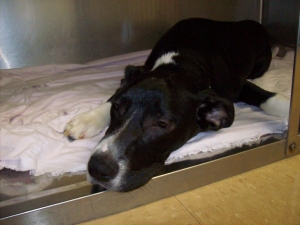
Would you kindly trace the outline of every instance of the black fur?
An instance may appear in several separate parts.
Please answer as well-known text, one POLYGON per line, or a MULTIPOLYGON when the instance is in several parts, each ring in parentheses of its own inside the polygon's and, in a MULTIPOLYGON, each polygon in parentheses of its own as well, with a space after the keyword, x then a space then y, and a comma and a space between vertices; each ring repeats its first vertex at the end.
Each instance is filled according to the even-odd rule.
POLYGON ((101 185, 106 188, 117 191, 128 191, 142 186, 163 168, 164 162, 171 152, 182 146, 191 138, 201 131, 216 130, 231 126, 234 119, 234 111, 233 102, 240 100, 258 106, 273 94, 265 91, 247 82, 245 78, 254 78, 262 76, 269 66, 271 59, 271 50, 268 35, 261 25, 253 21, 231 22, 220 22, 204 19, 187 19, 179 22, 163 35, 154 47, 144 66, 137 67, 129 66, 125 69, 125 76, 121 83, 121 86, 109 100, 112 104, 111 113, 111 123, 102 141, 108 142, 108 150, 96 149, 89 162, 89 174, 101 185), (158 58, 169 52, 179 53, 173 57, 174 62, 160 65, 152 70, 158 58), (118 175, 123 165, 122 181, 117 184, 112 182, 118 175), (109 159, 109 167, 107 162, 99 165, 105 159, 109 159), (111 143, 106 140, 113 136, 111 143))

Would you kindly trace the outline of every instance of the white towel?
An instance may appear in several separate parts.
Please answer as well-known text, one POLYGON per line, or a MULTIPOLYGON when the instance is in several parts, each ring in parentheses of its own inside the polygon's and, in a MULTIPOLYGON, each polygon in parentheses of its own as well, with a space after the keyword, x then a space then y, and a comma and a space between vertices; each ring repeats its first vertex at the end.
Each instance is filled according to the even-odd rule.
MULTIPOLYGON (((147 50, 100 60, 84 65, 51 65, 19 69, 5 70, 0 71, 0 107, 0 169, 7 168, 19 171, 29 171, 35 176, 48 173, 54 176, 69 172, 75 172, 85 170, 88 159, 94 147, 104 134, 102 133, 92 138, 70 142, 62 135, 65 124, 76 115, 93 108, 107 100, 119 85, 126 65, 142 65, 151 51, 147 50)), ((236 119, 232 127, 215 132, 207 132, 199 134, 178 150, 172 153, 166 163, 169 163, 184 159, 185 157, 206 152, 210 154, 216 154, 229 148, 239 146, 243 143, 252 143, 258 140, 264 134, 281 132, 287 129, 287 120, 267 115, 258 108, 240 103, 235 105, 236 111, 236 119)), ((293 57, 287 56, 294 53, 290 53, 284 58, 274 58, 269 71, 275 78, 284 77, 284 83, 287 79, 284 90, 287 95, 290 91, 293 63, 293 57)))

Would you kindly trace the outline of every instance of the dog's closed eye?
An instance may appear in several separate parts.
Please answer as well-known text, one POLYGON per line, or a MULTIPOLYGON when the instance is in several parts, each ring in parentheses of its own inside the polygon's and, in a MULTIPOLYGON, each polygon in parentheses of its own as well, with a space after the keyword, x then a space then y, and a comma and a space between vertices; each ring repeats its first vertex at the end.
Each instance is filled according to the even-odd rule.
POLYGON ((116 103, 112 103, 114 104, 112 106, 116 109, 120 108, 118 107, 120 106, 116 103))
POLYGON ((169 124, 167 122, 163 121, 157 121, 155 125, 156 126, 160 127, 161 128, 165 128, 169 127, 169 124))

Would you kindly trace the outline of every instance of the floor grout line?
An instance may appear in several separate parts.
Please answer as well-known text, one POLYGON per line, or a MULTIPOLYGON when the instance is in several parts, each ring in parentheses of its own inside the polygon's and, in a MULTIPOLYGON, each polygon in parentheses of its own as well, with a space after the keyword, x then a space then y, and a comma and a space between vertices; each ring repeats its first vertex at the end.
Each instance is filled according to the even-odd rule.
POLYGON ((201 225, 200 221, 198 221, 198 219, 194 216, 192 212, 190 212, 182 202, 178 199, 176 195, 174 195, 175 199, 179 202, 186 211, 196 220, 199 225, 201 225))

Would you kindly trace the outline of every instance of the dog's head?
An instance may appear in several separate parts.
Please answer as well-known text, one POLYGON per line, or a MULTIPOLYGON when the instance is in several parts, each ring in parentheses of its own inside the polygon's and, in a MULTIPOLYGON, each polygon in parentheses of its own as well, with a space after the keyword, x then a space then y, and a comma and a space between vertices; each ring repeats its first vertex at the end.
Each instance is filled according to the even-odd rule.
POLYGON ((137 67, 127 67, 125 73, 125 77, 120 88, 116 92, 109 100, 111 104, 111 122, 105 135, 96 147, 88 163, 88 175, 93 184, 97 184, 110 190, 119 191, 129 191, 139 187, 145 184, 163 168, 164 164, 170 153, 183 145, 200 131, 215 130, 230 126, 233 121, 234 113, 233 104, 226 100, 218 97, 205 83, 196 85, 182 78, 172 71, 162 71, 158 70, 142 73, 137 67))

